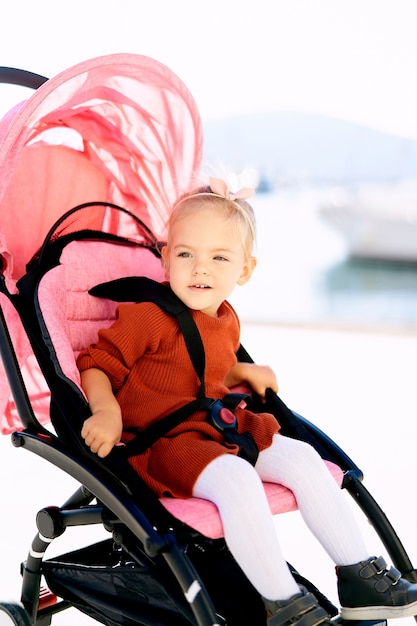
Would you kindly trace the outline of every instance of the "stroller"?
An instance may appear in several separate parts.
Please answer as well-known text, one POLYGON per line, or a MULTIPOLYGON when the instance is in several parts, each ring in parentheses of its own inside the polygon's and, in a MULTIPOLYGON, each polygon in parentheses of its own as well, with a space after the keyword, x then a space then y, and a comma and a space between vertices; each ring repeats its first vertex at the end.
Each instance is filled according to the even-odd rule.
MULTIPOLYGON (((20 602, 0 602, 0 623, 27 626, 50 624, 54 616, 72 606, 107 626, 238 626, 265 626, 266 618, 263 602, 227 550, 216 508, 211 503, 197 499, 156 498, 129 465, 121 445, 103 460, 90 452, 81 440, 80 427, 89 413, 74 360, 80 350, 96 339, 98 330, 112 322, 118 301, 126 298, 120 287, 126 279, 137 300, 159 299, 152 286, 164 279, 159 249, 164 240, 167 213, 175 198, 189 187, 200 165, 202 150, 201 124, 193 99, 181 81, 167 67, 141 55, 117 54, 86 61, 51 79, 10 68, 0 68, 0 81, 30 86, 36 90, 23 105, 19 105, 1 122, 0 185, 1 236, 0 343, 5 382, 1 386, 2 433, 11 435, 13 445, 31 451, 73 477, 80 486, 62 505, 42 508, 36 515, 37 532, 25 561, 21 564, 22 586, 20 602), (45 558, 48 547, 70 527, 100 525, 110 537, 53 558, 45 558)), ((266 407, 253 396, 251 409, 276 414, 284 434, 310 442, 319 452, 337 481, 348 491, 371 522, 396 567, 411 581, 417 581, 417 574, 394 529, 363 484, 362 472, 342 449, 313 424, 287 407, 277 395, 270 393, 266 407)), ((273 514, 283 513, 297 508, 293 494, 280 485, 264 485, 273 514)), ((295 578, 313 592, 337 624, 343 623, 335 606, 291 565, 295 578)), ((241 345, 237 358, 251 362, 251 357, 241 345)), ((363 626, 382 622, 362 621, 363 626)))

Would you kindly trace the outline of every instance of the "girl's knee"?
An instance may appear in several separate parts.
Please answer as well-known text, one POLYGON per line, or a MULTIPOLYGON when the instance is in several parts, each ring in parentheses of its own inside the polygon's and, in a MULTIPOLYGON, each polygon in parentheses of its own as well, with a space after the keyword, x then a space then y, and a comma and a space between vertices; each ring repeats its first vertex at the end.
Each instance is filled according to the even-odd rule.
POLYGON ((272 446, 278 450, 282 450, 284 456, 288 454, 293 458, 299 457, 301 459, 309 459, 313 462, 322 460, 315 448, 310 444, 302 440, 292 438, 278 434, 274 436, 272 446))
POLYGON ((224 487, 233 491, 241 489, 243 485, 247 486, 251 485, 258 486, 262 486, 262 483, 254 467, 249 462, 242 458, 235 455, 228 454, 221 457, 222 473, 221 482, 224 487))
POLYGON ((300 481, 308 480, 310 476, 320 477, 325 469, 323 461, 315 449, 309 444, 303 441, 294 439, 281 435, 275 435, 270 448, 262 451, 259 456, 256 468, 263 480, 280 483, 291 488, 300 481))
POLYGON ((241 498, 244 492, 245 497, 250 497, 250 494, 263 489, 262 482, 255 469, 249 462, 235 455, 229 454, 224 454, 211 462, 203 471, 197 479, 194 489, 194 495, 204 497, 203 493, 219 494, 219 492, 224 496, 233 500, 241 498))

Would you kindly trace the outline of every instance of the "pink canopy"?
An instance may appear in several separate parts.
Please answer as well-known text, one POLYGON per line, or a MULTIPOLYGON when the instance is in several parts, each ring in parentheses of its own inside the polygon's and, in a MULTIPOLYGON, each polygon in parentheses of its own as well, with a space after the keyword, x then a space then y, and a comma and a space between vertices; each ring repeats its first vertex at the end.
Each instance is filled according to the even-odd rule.
MULTIPOLYGON (((170 69, 151 58, 132 54, 115 54, 89 60, 68 69, 46 82, 24 103, 16 106, 0 123, 0 249, 7 286, 13 293, 17 279, 24 273, 26 264, 37 250, 53 223, 69 209, 79 204, 92 201, 112 202, 128 209, 142 219, 159 240, 164 240, 167 217, 174 200, 197 180, 202 156, 202 128, 199 114, 191 94, 182 82, 170 69)), ((35 366, 32 353, 13 308, 2 295, 0 300, 17 352, 18 359, 32 399, 41 414, 48 393, 35 366)), ((9 432, 19 426, 5 376, 0 364, 0 423, 2 432, 9 432)), ((83 226, 99 228, 103 212, 91 209, 83 226)), ((123 224, 114 224, 114 231, 122 232, 123 224)))

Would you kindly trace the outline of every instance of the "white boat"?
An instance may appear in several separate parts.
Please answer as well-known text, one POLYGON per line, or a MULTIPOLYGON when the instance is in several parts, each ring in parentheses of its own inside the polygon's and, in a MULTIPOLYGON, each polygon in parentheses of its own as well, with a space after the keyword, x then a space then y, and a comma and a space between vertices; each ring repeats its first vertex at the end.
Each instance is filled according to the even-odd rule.
POLYGON ((318 209, 321 218, 341 233, 346 243, 349 255, 358 258, 406 262, 417 262, 417 181, 405 181, 393 184, 371 184, 363 185, 353 190, 345 188, 334 188, 327 199, 318 209))

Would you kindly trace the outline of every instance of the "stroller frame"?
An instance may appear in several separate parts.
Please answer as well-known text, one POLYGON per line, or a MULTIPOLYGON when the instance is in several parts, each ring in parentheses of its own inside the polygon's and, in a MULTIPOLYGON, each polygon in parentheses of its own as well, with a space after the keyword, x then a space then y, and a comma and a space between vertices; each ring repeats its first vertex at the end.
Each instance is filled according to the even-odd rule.
MULTIPOLYGON (((20 603, 0 603, 0 615, 7 615, 11 623, 18 626, 49 625, 56 614, 74 605, 70 600, 57 601, 57 595, 42 586, 45 564, 44 556, 50 544, 72 526, 101 524, 112 534, 113 542, 139 565, 163 561, 175 580, 173 587, 184 600, 185 612, 184 623, 211 626, 228 623, 219 616, 216 604, 188 553, 190 543, 202 541, 198 533, 172 517, 140 480, 115 450, 108 462, 104 462, 86 450, 75 431, 66 430, 64 440, 40 424, 33 409, 20 369, 5 317, 0 306, 0 353, 17 411, 23 425, 23 430, 14 432, 11 437, 14 446, 24 448, 51 463, 73 477, 81 485, 60 507, 48 507, 38 512, 36 519, 38 530, 25 561, 21 566, 22 588, 20 603)), ((417 574, 399 537, 380 507, 363 484, 363 473, 344 451, 314 424, 288 408, 275 394, 270 394, 266 409, 274 413, 281 422, 283 433, 310 441, 323 457, 339 465, 344 474, 342 487, 351 495, 376 531, 394 564, 409 581, 417 582, 417 574)), ((41 332, 36 320, 27 324, 27 329, 39 363, 49 384, 56 376, 46 354, 39 346, 41 332)), ((65 395, 59 404, 69 403, 66 412, 79 411, 79 420, 85 418, 86 407, 74 393, 70 385, 66 385, 65 395)), ((308 581, 301 580, 317 592, 319 600, 334 617, 338 610, 308 581)), ((8 293, 3 272, 0 278, 0 291, 17 302, 18 298, 8 293)), ((150 618, 138 616, 137 624, 161 623, 150 618)), ((241 360, 252 361, 242 346, 238 355, 241 360)), ((10 82, 10 73, 3 74, 0 67, 0 82, 10 82)), ((13 81, 22 85, 22 75, 13 73, 13 81)), ((108 624, 103 617, 93 612, 92 617, 108 624)), ((364 621, 360 624, 375 624, 381 621, 364 621)), ((335 616, 335 622, 342 623, 340 619, 335 616)), ((61 380, 59 387, 64 390, 61 380)), ((43 77, 38 77, 40 85, 43 77)))

